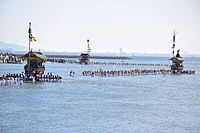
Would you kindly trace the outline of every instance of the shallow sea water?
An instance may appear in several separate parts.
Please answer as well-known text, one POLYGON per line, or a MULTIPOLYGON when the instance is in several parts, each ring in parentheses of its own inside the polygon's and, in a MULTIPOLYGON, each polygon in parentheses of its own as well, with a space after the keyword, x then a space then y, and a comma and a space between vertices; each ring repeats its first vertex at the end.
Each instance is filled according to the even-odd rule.
MULTIPOLYGON (((128 70, 138 68, 163 68, 168 69, 168 67, 130 66, 102 65, 89 65, 67 64, 54 64, 46 63, 46 71, 61 75, 63 78, 62 82, 55 83, 51 82, 39 83, 34 84, 26 83, 22 85, 17 84, 15 85, 0 86, 0 133, 25 133, 29 132, 34 133, 53 133, 57 132, 62 133, 70 132, 81 133, 89 132, 94 133, 102 133, 106 132, 113 133, 120 132, 125 133, 129 132, 144 133, 200 133, 200 58, 186 58, 185 65, 186 69, 196 70, 196 75, 148 75, 134 76, 112 77, 99 77, 81 76, 82 70, 96 70, 100 69, 107 70, 118 69, 128 70), (71 70, 75 71, 75 77, 68 77, 71 70)), ((147 57, 138 57, 131 60, 122 62, 142 63, 161 63, 170 64, 168 58, 160 57, 153 58, 147 57)), ((0 64, 0 75, 23 71, 23 64, 0 64)), ((113 60, 116 62, 121 62, 120 60, 113 60)), ((101 61, 109 61, 107 60, 98 60, 101 61)))

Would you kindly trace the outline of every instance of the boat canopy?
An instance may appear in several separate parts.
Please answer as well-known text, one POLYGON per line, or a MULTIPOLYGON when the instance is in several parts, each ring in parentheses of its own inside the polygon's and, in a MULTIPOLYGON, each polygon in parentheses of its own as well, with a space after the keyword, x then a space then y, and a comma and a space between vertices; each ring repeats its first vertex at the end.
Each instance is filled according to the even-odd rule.
POLYGON ((181 58, 178 58, 174 56, 175 57, 173 57, 168 60, 172 60, 174 62, 181 63, 185 60, 181 58))
MULTIPOLYGON (((30 59, 33 60, 40 60, 44 61, 48 59, 47 57, 40 52, 30 52, 30 59)), ((27 55, 26 53, 24 57, 28 59, 29 57, 29 53, 27 53, 27 55)))

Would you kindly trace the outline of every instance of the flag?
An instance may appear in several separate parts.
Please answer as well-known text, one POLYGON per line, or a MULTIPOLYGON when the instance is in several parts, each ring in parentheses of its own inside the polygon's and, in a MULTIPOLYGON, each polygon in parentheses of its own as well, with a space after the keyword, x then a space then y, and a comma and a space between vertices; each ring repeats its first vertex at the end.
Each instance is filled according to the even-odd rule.
POLYGON ((36 38, 37 37, 35 37, 31 34, 30 33, 29 40, 32 41, 37 41, 36 38))
POLYGON ((32 36, 32 41, 37 41, 36 38, 37 37, 32 36))

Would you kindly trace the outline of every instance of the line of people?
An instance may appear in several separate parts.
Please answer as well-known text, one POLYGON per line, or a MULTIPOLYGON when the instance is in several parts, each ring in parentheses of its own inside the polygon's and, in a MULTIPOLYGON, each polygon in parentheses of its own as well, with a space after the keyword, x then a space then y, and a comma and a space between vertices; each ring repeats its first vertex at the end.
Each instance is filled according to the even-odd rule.
POLYGON ((21 74, 14 74, 16 73, 10 74, 11 73, 2 76, 1 78, 0 76, 0 85, 7 85, 16 84, 18 82, 21 84, 19 85, 23 84, 23 81, 30 80, 30 77, 34 82, 37 81, 41 81, 45 82, 50 81, 57 82, 62 80, 62 77, 58 75, 53 75, 52 72, 45 74, 47 75, 41 74, 43 75, 26 76, 23 71, 21 74))
MULTIPOLYGON (((103 70, 99 69, 101 70, 88 70, 82 71, 82 75, 85 76, 121 76, 126 76, 143 75, 158 75, 162 74, 164 75, 168 74, 172 74, 174 73, 170 70, 160 69, 146 69, 138 70, 140 69, 128 70, 103 70)), ((23 72, 20 74, 10 74, 10 73, 1 77, 0 78, 0 85, 8 85, 15 84, 18 82, 21 84, 19 85, 23 84, 23 81, 25 78, 26 77, 23 72)), ((34 80, 41 80, 45 82, 50 81, 56 81, 54 82, 61 81, 62 79, 62 77, 58 75, 53 75, 52 72, 45 74, 44 76, 44 74, 36 77, 38 78, 34 80)), ((195 71, 189 70, 184 70, 178 73, 179 74, 195 74, 195 71)), ((75 75, 75 71, 70 71, 70 77, 74 77, 75 75)))
POLYGON ((195 71, 191 70, 184 70, 179 73, 181 74, 195 74, 195 71))
POLYGON ((99 70, 93 71, 89 70, 87 71, 83 71, 82 74, 84 76, 126 76, 141 75, 154 74, 158 75, 156 74, 162 74, 164 71, 168 73, 171 71, 169 70, 160 70, 162 69, 154 70, 150 70, 144 69, 142 70, 137 69, 133 70, 99 70))
MULTIPOLYGON (((171 70, 159 69, 154 69, 156 70, 150 69, 151 70, 145 69, 142 70, 136 69, 132 70, 98 70, 94 71, 90 70, 84 71, 82 73, 83 76, 93 76, 91 77, 96 76, 128 76, 143 75, 158 75, 162 74, 164 75, 168 74, 172 74, 172 71, 171 70)), ((185 71, 180 72, 180 74, 195 74, 195 71, 187 70, 183 70, 185 71)))
POLYGON ((23 84, 23 77, 24 77, 23 73, 21 74, 14 74, 16 73, 10 74, 11 73, 4 75, 1 77, 0 78, 0 85, 7 85, 16 84, 18 82, 21 84, 19 85, 23 84))
POLYGON ((46 75, 42 74, 43 75, 38 75, 37 78, 37 80, 40 80, 46 82, 50 81, 57 82, 62 80, 62 77, 58 75, 53 75, 52 72, 48 72, 46 75))

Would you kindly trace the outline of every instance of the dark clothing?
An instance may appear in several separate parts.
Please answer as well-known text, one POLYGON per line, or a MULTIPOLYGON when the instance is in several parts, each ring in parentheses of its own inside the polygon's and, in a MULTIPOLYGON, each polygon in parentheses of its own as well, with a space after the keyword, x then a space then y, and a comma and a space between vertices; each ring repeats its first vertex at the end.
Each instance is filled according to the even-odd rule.
POLYGON ((178 54, 177 52, 176 57, 179 58, 180 56, 179 52, 178 54))

